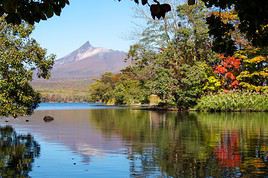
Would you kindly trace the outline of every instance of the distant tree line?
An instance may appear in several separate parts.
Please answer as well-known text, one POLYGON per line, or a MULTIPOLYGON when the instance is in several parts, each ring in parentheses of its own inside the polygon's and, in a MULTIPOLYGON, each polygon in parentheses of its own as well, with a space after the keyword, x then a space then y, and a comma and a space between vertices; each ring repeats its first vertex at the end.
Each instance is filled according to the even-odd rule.
POLYGON ((84 95, 86 96, 78 95, 69 95, 63 94, 65 95, 57 94, 41 94, 41 102, 58 102, 62 103, 77 102, 88 102, 88 96, 84 95))

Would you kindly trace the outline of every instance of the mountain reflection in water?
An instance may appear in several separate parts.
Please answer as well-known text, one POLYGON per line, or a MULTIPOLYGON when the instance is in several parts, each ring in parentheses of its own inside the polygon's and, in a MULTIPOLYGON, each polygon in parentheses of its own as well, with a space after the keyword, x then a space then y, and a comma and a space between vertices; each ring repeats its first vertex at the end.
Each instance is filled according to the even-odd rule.
MULTIPOLYGON (((25 122, 26 118, 14 120, 10 119, 8 123, 18 130, 31 133, 40 144, 42 149, 40 158, 36 158, 36 164, 29 174, 34 177, 38 175, 42 177, 137 177, 244 177, 268 176, 268 113, 207 114, 203 113, 178 114, 174 112, 164 113, 123 109, 93 109, 91 110, 52 110, 48 111, 42 110, 38 111, 31 117, 29 122, 25 122), (56 119, 52 122, 46 123, 42 120, 45 115, 51 115, 56 119), (62 155, 52 160, 52 155, 62 155), (62 167, 60 174, 56 168, 62 167)), ((0 124, 4 125, 6 120, 1 120, 0 124)))

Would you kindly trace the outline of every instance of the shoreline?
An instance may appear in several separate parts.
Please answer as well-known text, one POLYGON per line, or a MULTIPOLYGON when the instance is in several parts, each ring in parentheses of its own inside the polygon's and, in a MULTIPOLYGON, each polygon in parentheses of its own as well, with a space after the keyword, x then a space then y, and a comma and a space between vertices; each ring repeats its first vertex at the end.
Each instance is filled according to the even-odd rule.
POLYGON ((190 112, 209 113, 237 113, 241 112, 245 113, 246 112, 250 113, 255 112, 268 112, 268 110, 253 110, 255 109, 247 110, 248 109, 244 110, 243 109, 237 110, 238 109, 231 110, 227 109, 229 110, 200 110, 192 108, 187 110, 179 110, 178 108, 174 107, 162 107, 158 106, 142 105, 114 105, 102 103, 86 102, 43 102, 39 104, 43 104, 45 103, 50 104, 58 104, 56 103, 63 104, 89 104, 97 106, 98 106, 117 107, 133 109, 134 110, 143 110, 150 111, 169 112, 190 112))
POLYGON ((194 108, 187 110, 180 110, 176 108, 172 107, 168 108, 168 107, 148 106, 140 106, 142 107, 136 106, 129 106, 131 109, 138 110, 156 111, 163 111, 170 112, 168 111, 185 112, 189 112, 206 113, 250 113, 259 112, 263 113, 268 112, 268 110, 242 110, 244 109, 239 110, 233 109, 235 110, 210 110, 212 111, 206 110, 202 110, 192 109, 194 108))

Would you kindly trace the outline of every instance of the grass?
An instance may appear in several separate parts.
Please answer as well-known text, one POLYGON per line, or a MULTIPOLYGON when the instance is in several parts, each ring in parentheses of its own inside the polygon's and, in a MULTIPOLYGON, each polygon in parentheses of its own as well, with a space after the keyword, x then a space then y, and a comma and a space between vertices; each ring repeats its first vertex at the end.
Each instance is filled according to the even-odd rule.
POLYGON ((266 112, 268 111, 268 94, 262 94, 251 92, 228 92, 230 93, 225 93, 211 94, 204 96, 199 99, 197 104, 195 108, 195 110, 202 111, 214 112, 231 111, 238 112, 249 111, 253 112, 253 111, 257 112, 261 111, 266 112))

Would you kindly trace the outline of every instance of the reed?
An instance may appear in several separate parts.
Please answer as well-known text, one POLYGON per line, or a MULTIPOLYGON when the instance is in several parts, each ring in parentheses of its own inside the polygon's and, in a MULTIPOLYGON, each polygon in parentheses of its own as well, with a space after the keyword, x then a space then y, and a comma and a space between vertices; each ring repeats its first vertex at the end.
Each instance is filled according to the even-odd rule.
POLYGON ((197 104, 194 109, 198 111, 219 112, 223 112, 227 111, 238 112, 249 111, 253 112, 253 111, 257 112, 262 111, 268 111, 268 94, 263 94, 252 92, 230 92, 226 93, 222 92, 221 93, 205 95, 198 100, 197 104))

